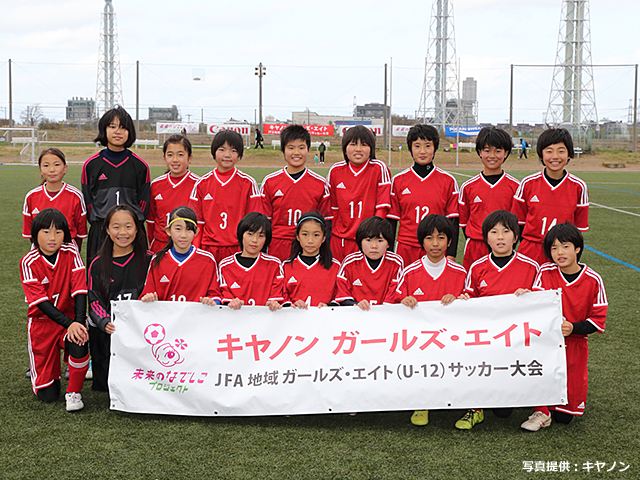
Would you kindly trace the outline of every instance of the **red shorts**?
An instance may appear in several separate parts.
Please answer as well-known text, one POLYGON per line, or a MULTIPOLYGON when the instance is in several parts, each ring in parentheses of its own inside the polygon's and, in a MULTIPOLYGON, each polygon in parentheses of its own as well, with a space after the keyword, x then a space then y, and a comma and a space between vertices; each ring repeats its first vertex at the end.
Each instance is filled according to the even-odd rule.
POLYGON ((202 245, 200 248, 212 254, 218 265, 225 258, 233 255, 240 252, 241 250, 238 245, 230 246, 220 246, 206 245, 202 245))
POLYGON ((426 255, 426 252, 423 247, 401 243, 402 242, 397 242, 396 249, 396 253, 402 257, 404 262, 404 266, 407 267, 412 263, 426 255))
POLYGON ((287 239, 273 238, 268 248, 268 254, 276 257, 283 261, 287 260, 290 256, 291 252, 291 247, 293 239, 287 239))
POLYGON ((484 241, 471 238, 467 238, 464 249, 463 266, 467 272, 468 272, 472 264, 476 261, 485 256, 489 253, 488 247, 484 241))
POLYGON ((332 252, 333 258, 340 262, 342 262, 346 256, 352 253, 359 251, 358 246, 354 239, 345 239, 335 236, 331 237, 330 247, 332 252))
POLYGON ((580 416, 584 413, 586 403, 588 386, 588 370, 587 366, 589 349, 588 348, 587 337, 573 335, 565 337, 567 368, 567 404, 555 406, 550 406, 549 409, 580 416))
MULTIPOLYGON (((30 360, 30 367, 32 387, 35 394, 38 389, 50 386, 54 380, 60 380, 61 374, 60 351, 65 349, 65 338, 67 333, 67 329, 49 319, 35 318, 28 318, 28 349, 30 360)), ((66 363, 68 356, 65 351, 64 359, 66 363)))
POLYGON ((522 254, 532 259, 541 265, 550 261, 546 257, 544 254, 543 245, 542 243, 533 242, 523 238, 518 249, 518 253, 522 254))

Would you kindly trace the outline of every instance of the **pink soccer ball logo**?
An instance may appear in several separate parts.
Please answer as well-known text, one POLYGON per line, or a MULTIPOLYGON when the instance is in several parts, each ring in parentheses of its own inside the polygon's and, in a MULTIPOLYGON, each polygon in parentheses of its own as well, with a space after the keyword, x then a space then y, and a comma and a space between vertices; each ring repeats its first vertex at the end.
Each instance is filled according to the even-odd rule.
POLYGON ((163 326, 159 324, 149 324, 145 329, 144 333, 144 337, 147 343, 153 346, 159 343, 164 339, 166 334, 165 330, 163 326))

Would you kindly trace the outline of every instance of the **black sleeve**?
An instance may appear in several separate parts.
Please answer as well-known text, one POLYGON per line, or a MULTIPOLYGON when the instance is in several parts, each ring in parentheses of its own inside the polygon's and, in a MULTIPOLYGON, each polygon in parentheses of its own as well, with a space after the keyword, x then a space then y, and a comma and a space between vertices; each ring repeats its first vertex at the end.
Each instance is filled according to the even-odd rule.
POLYGON ((459 217, 451 217, 450 220, 452 225, 453 231, 453 236, 451 240, 451 243, 447 251, 447 256, 451 256, 455 258, 457 254, 459 234, 459 217))
POLYGON ((395 245, 397 233, 398 221, 399 220, 387 218, 387 220, 391 225, 393 234, 392 237, 392 241, 390 247, 392 247, 395 245))
POLYGON ((80 323, 85 326, 86 320, 87 294, 77 294, 74 298, 75 322, 80 323))
POLYGON ((74 321, 68 317, 54 306, 50 301, 46 300, 36 305, 38 309, 45 315, 53 321, 58 324, 64 327, 64 328, 68 328, 74 321))
POLYGON ((151 187, 149 179, 150 175, 148 167, 142 173, 143 178, 139 180, 140 184, 137 192, 137 196, 138 204, 144 216, 145 221, 149 213, 151 191, 151 187))
POLYGON ((581 335, 588 335, 596 332, 597 328, 589 321, 585 320, 580 322, 573 323, 573 330, 572 334, 581 335))
POLYGON ((100 330, 105 331, 106 324, 111 321, 110 310, 110 305, 108 299, 106 303, 96 288, 100 283, 100 261, 94 261, 91 265, 89 270, 90 282, 91 287, 88 291, 89 313, 89 317, 93 325, 97 326, 100 330))
POLYGON ((106 324, 111 321, 110 310, 110 304, 105 305, 101 297, 96 290, 91 289, 88 293, 89 307, 89 316, 93 324, 103 331, 105 331, 106 324))

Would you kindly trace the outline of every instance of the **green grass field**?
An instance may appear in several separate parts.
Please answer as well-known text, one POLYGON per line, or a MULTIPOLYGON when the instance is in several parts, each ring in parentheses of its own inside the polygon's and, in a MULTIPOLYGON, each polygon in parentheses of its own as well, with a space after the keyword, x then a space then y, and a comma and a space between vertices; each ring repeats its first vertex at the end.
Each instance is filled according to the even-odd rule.
MULTIPOLYGON (((226 418, 200 418, 127 414, 108 410, 108 394, 93 392, 87 382, 83 392, 85 410, 75 414, 66 413, 63 401, 48 405, 36 399, 24 374, 28 365, 26 334, 26 308, 19 278, 19 259, 29 250, 28 242, 20 237, 24 194, 39 182, 38 169, 25 166, 0 166, 0 199, 7 228, 1 234, 4 253, 0 259, 0 437, 0 479, 89 478, 96 479, 271 478, 411 478, 456 479, 567 478, 640 478, 640 304, 640 272, 588 250, 581 258, 603 277, 608 293, 609 311, 606 334, 592 334, 589 368, 590 379, 589 398, 585 415, 566 426, 554 425, 537 433, 525 433, 518 428, 531 409, 516 409, 510 418, 501 420, 488 411, 484 422, 469 432, 457 431, 453 426, 461 411, 432 411, 429 425, 421 428, 410 425, 410 412, 386 412, 349 415, 319 415, 284 417, 226 418), (570 462, 571 472, 524 472, 523 461, 570 462), (599 474, 594 467, 587 473, 584 463, 604 462, 599 474)), ((589 184, 591 202, 634 214, 592 206, 590 214, 591 230, 585 235, 588 247, 635 266, 640 266, 640 172, 576 172, 589 184)), ((70 166, 66 181, 79 187, 80 166, 70 166)), ((244 169, 259 181, 274 169, 244 169)), ((460 184, 477 171, 454 172, 460 184)), ((152 178, 163 172, 162 167, 152 167, 152 178)), ((194 173, 203 174, 206 170, 197 166, 194 173)), ((510 172, 522 177, 529 172, 510 172)))

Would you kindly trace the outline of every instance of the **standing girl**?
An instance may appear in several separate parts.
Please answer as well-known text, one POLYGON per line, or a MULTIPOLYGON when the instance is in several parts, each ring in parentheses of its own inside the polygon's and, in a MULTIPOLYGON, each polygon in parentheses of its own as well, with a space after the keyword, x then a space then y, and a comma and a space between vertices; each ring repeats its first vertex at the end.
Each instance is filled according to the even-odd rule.
POLYGON ((363 125, 357 125, 346 130, 342 143, 344 161, 335 163, 331 168, 327 176, 327 180, 329 187, 332 216, 326 219, 332 220, 331 251, 337 260, 342 261, 346 256, 359 250, 359 246, 356 241, 356 231, 362 220, 375 215, 384 219, 390 207, 390 190, 391 184, 389 168, 375 157, 375 135, 363 125))
POLYGON ((171 135, 165 142, 163 146, 164 159, 167 166, 167 172, 151 182, 150 208, 147 219, 148 229, 149 249, 156 254, 167 242, 169 238, 165 230, 168 224, 170 212, 176 207, 188 204, 190 194, 200 177, 189 171, 189 166, 192 160, 192 147, 190 141, 182 135, 171 135))
POLYGON ((139 221, 144 222, 148 214, 150 195, 150 180, 149 169, 146 163, 129 149, 136 139, 135 125, 129 114, 122 107, 118 106, 104 113, 98 124, 98 135, 95 140, 107 148, 88 159, 83 166, 82 175, 82 191, 88 211, 90 226, 87 245, 87 259, 89 264, 103 243, 106 233, 103 224, 107 211, 115 205, 127 204, 133 208, 139 221))
POLYGON ((192 245, 194 237, 198 233, 197 216, 192 209, 183 206, 175 209, 170 213, 168 225, 165 229, 170 241, 153 257, 141 299, 144 302, 161 300, 166 301, 181 301, 200 302, 208 305, 219 304, 221 299, 216 260, 211 253, 202 250, 192 245))
POLYGON ((56 209, 45 209, 36 215, 31 226, 31 237, 33 248, 22 258, 20 273, 28 309, 28 344, 32 390, 44 402, 55 402, 60 396, 60 350, 64 350, 70 373, 65 399, 67 411, 76 411, 83 408, 81 392, 89 362, 87 342, 88 334, 85 326, 87 289, 84 266, 76 245, 72 241, 67 221, 64 215, 56 209))
POLYGON ((82 239, 87 238, 86 209, 82 194, 78 189, 64 182, 63 178, 67 171, 66 159, 64 153, 56 148, 49 148, 41 152, 38 161, 39 168, 43 179, 41 185, 27 193, 24 203, 23 212, 23 226, 22 237, 31 239, 31 226, 33 218, 41 211, 47 208, 54 208, 62 212, 67 220, 72 240, 74 240, 80 251, 82 239))
POLYGON ((110 305, 111 300, 137 300, 142 290, 150 258, 146 251, 146 240, 144 231, 134 209, 128 205, 118 205, 110 208, 105 217, 106 235, 101 248, 89 267, 89 330, 93 377, 92 390, 108 391, 108 375, 110 356, 110 345, 111 335, 115 330, 115 325, 111 322, 110 305))
POLYGON ((328 227, 323 216, 316 212, 309 212, 302 215, 297 224, 295 238, 292 243, 290 258, 284 262, 283 267, 284 273, 285 299, 295 307, 305 309, 309 306, 325 306, 335 299, 336 291, 336 278, 341 264, 332 257, 328 239, 328 227))

